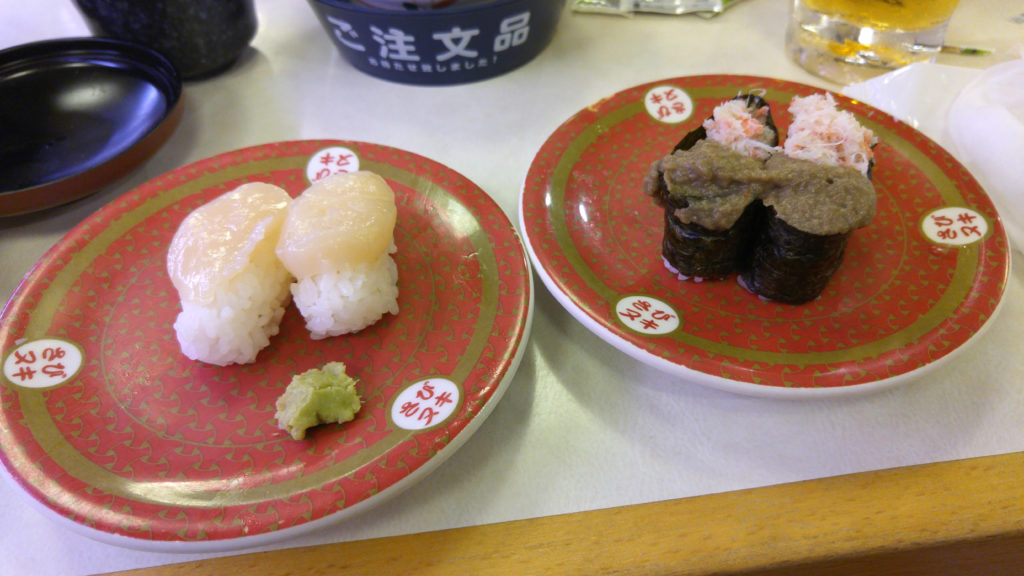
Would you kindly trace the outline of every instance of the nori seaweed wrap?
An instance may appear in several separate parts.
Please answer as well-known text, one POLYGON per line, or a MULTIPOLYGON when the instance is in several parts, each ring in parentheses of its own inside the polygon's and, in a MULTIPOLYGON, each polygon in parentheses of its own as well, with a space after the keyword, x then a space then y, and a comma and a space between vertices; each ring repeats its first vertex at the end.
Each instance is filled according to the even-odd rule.
MULTIPOLYGON (((752 202, 757 193, 741 183, 740 189, 728 192, 717 191, 709 195, 720 197, 730 194, 738 194, 745 198, 743 206, 733 206, 734 220, 730 222, 717 221, 710 224, 700 219, 682 219, 679 215, 692 208, 691 203, 700 201, 704 191, 691 194, 684 189, 690 185, 699 185, 700 178, 692 178, 693 182, 673 186, 667 181, 665 172, 671 164, 679 164, 676 153, 689 151, 700 142, 708 139, 708 131, 703 124, 686 134, 673 149, 673 154, 653 164, 644 184, 645 192, 654 198, 655 202, 664 209, 664 229, 662 245, 662 255, 667 266, 681 277, 703 280, 716 280, 723 279, 737 272, 749 244, 756 207, 752 202)), ((760 96, 749 94, 736 97, 733 101, 742 101, 747 109, 762 123, 764 128, 758 139, 765 148, 778 146, 778 132, 772 119, 768 103, 760 96)), ((709 174, 709 178, 715 178, 714 174, 709 174)), ((740 157, 739 152, 731 152, 740 157)), ((679 180, 692 180, 688 177, 679 180)))
POLYGON ((676 274, 689 278, 705 280, 715 280, 724 279, 740 269, 745 258, 754 228, 753 225, 760 207, 759 202, 750 202, 733 225, 723 230, 712 230, 695 223, 685 223, 673 214, 671 199, 665 212, 662 251, 665 262, 676 274))
POLYGON ((850 232, 825 236, 806 233, 780 220, 772 207, 760 211, 749 260, 740 275, 739 281, 746 289, 766 299, 789 304, 801 304, 817 299, 841 263, 850 232))
POLYGON ((740 282, 744 287, 764 298, 790 304, 806 303, 819 297, 842 262, 848 240, 855 229, 866 225, 873 218, 876 207, 876 192, 867 177, 854 168, 822 164, 776 155, 764 164, 773 184, 761 197, 764 208, 759 213, 751 246, 750 257, 741 270, 740 282))

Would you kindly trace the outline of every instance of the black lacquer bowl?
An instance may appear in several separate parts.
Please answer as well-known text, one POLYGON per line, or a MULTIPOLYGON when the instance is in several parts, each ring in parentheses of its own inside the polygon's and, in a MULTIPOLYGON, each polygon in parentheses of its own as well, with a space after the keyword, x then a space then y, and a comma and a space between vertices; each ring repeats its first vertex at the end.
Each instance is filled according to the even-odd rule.
POLYGON ((182 83, 177 69, 158 52, 134 43, 98 38, 74 38, 25 44, 0 51, 0 216, 10 216, 57 206, 89 195, 121 176, 155 153, 179 124, 183 110, 182 83))

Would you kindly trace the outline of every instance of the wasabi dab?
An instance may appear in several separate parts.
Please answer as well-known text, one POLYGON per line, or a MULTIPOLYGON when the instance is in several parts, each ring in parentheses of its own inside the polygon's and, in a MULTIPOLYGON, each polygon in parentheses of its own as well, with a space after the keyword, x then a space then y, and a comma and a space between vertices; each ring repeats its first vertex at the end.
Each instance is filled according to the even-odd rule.
POLYGON ((346 366, 340 362, 330 362, 321 369, 312 369, 294 376, 284 392, 276 402, 276 417, 280 428, 286 431, 296 440, 304 440, 307 429, 326 423, 342 423, 352 420, 361 407, 361 400, 355 387, 357 381, 346 373, 346 366))

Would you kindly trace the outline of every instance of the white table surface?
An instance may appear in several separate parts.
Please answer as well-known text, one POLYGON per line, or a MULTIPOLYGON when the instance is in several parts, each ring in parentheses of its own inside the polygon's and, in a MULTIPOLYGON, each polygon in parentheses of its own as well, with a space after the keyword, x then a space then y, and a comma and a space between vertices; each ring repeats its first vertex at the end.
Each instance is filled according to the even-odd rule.
MULTIPOLYGON (((870 470, 1024 450, 1024 272, 1014 264, 1003 309, 979 340, 939 370, 910 384, 871 395, 815 401, 770 400, 735 395, 676 380, 637 363, 587 331, 537 282, 533 331, 525 357, 503 400, 471 439, 437 470, 403 493, 354 518, 272 546, 290 547, 450 528, 706 494, 870 470)), ((186 84, 187 106, 181 126, 155 156, 123 179, 83 201, 37 214, 0 220, 0 297, 7 298, 36 260, 71 227, 108 202, 161 173, 217 153, 272 141, 321 138, 362 140, 406 149, 436 160, 467 176, 491 195, 515 223, 520 185, 536 150, 560 123, 579 109, 627 87, 666 77, 711 73, 764 75, 839 89, 806 73, 786 58, 782 44, 789 3, 779 0, 745 0, 716 18, 649 16, 626 18, 569 12, 568 6, 552 45, 529 65, 496 79, 454 87, 417 87, 381 81, 354 70, 341 59, 304 0, 257 0, 260 27, 252 48, 237 65, 215 78, 186 84)), ((213 554, 154 553, 102 544, 40 514, 9 478, 0 479, 0 574, 87 574, 192 560, 213 554)), ((949 43, 997 49, 988 57, 943 57, 943 63, 980 67, 1019 56, 1024 0, 965 0, 952 22, 949 43)), ((89 35, 71 0, 0 1, 0 48, 47 38, 89 35)))

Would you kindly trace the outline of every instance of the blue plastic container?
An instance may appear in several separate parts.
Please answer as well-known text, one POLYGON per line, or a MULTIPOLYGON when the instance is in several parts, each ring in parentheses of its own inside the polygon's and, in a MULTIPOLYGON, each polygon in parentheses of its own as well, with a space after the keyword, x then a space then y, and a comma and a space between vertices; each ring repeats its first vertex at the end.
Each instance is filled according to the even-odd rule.
POLYGON ((353 4, 342 0, 309 0, 321 23, 345 59, 356 68, 373 76, 396 82, 426 85, 447 85, 478 81, 505 73, 529 62, 551 42, 566 0, 496 0, 488 3, 430 10, 387 10, 353 4))

